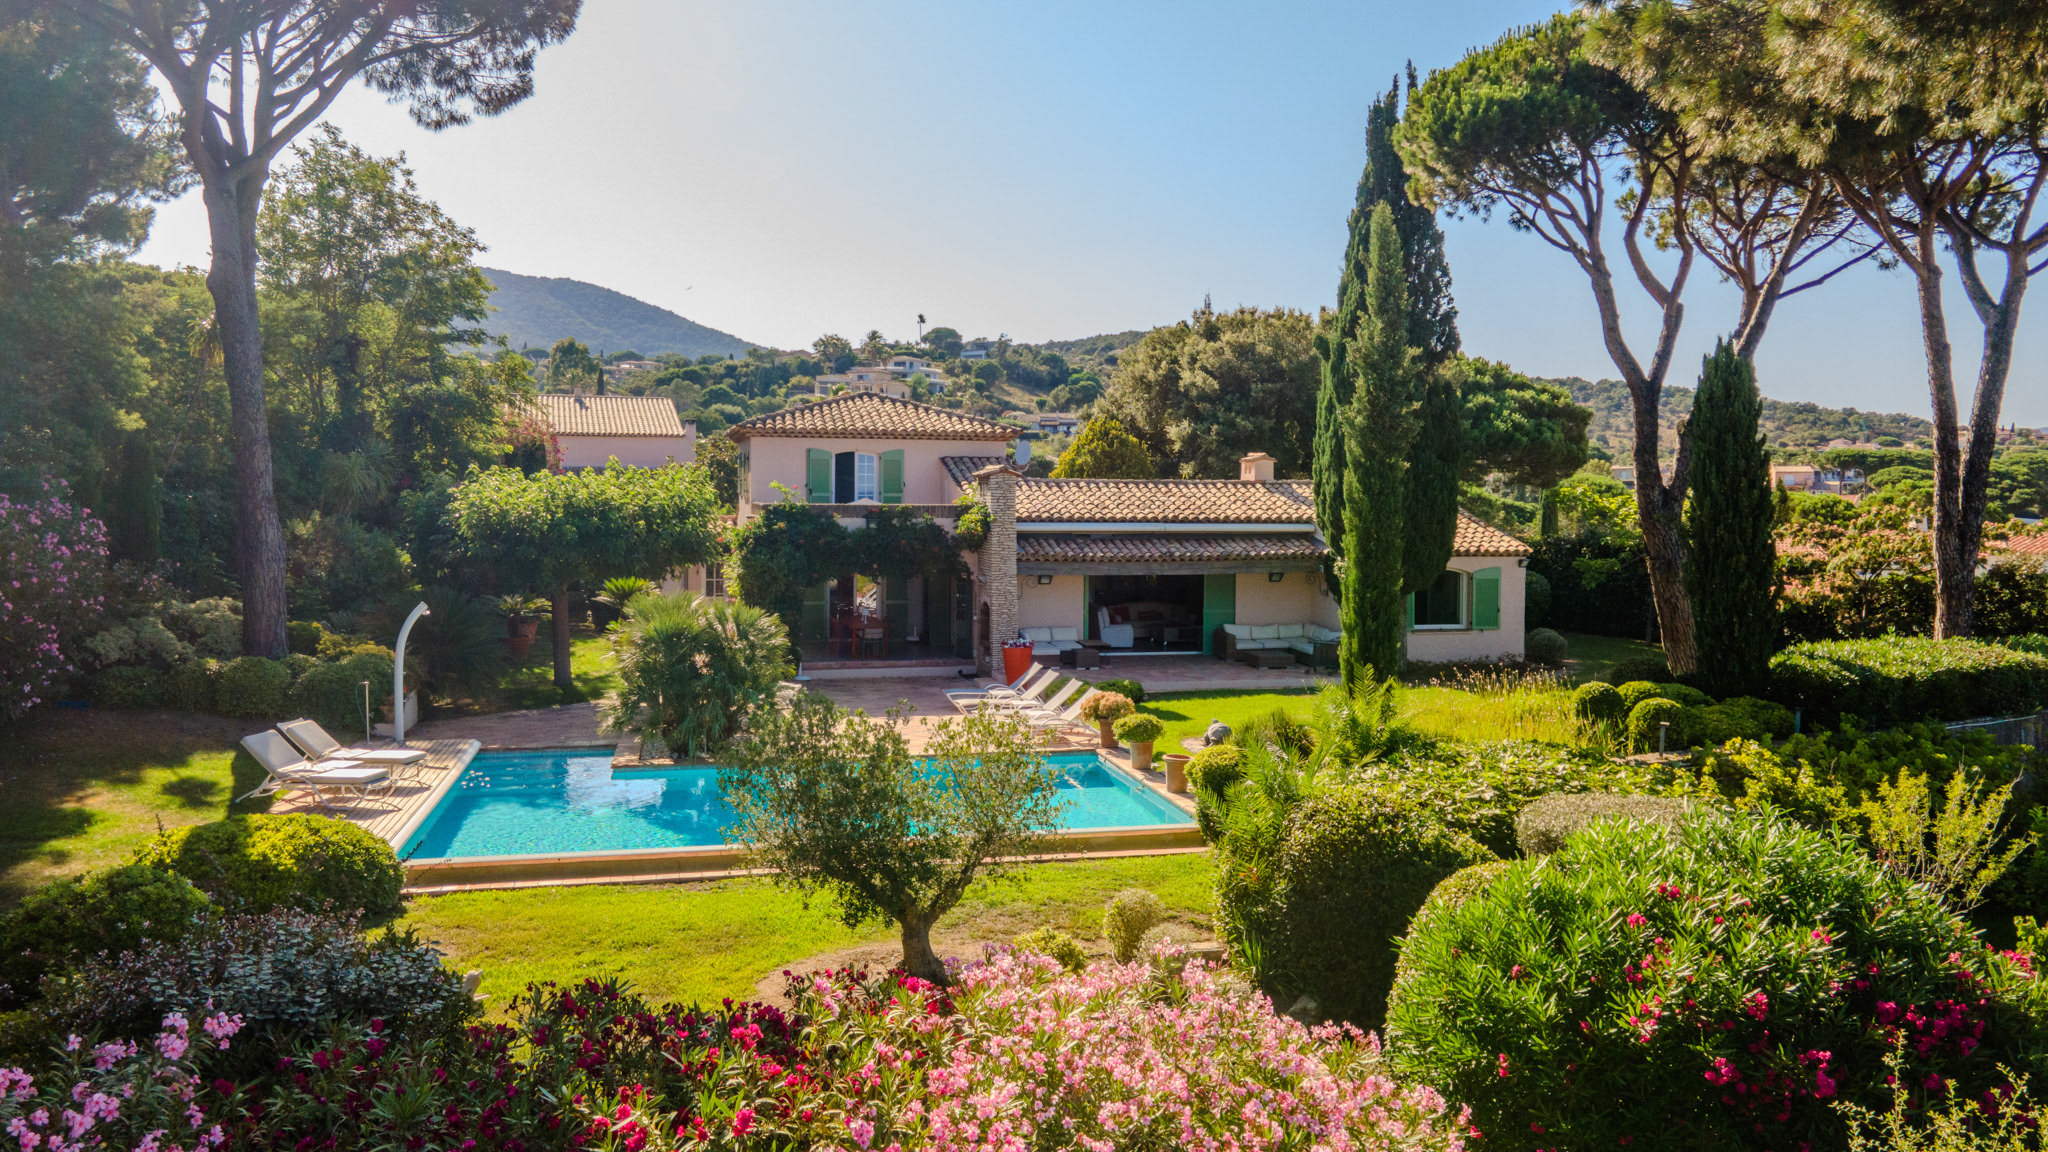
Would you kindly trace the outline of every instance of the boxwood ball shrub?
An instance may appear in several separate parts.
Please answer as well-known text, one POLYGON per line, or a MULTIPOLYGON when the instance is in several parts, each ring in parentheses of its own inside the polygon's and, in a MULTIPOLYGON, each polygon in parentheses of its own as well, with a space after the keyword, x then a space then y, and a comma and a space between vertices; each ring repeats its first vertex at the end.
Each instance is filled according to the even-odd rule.
POLYGON ((1805 709, 1816 722, 1831 723, 1846 714, 1880 727, 1920 720, 1959 720, 2032 711, 2048 704, 2048 656, 1991 643, 1893 635, 1874 639, 1812 642, 1790 646, 1772 659, 1769 697, 1786 706, 1805 709))
POLYGON ((1516 820, 1517 845, 1525 857, 1543 856, 1560 850, 1570 835, 1599 820, 1614 819, 1676 828, 1691 810, 1692 802, 1683 798, 1605 793, 1557 793, 1538 798, 1522 809, 1516 820))
POLYGON ((2001 1065, 2027 1076, 2043 1041, 2041 992, 2023 957, 1990 951, 1937 898, 1859 853, 1853 843, 1769 816, 1704 811, 1676 831, 1603 821, 1578 832, 1550 858, 1514 862, 1479 893, 1421 919, 1402 947, 1403 979, 1389 1011, 1387 1037, 1394 1068, 1469 1106, 1487 1149, 1824 1149, 1844 1146, 1840 1103, 1888 1108, 1887 1057, 1898 1048, 1904 1082, 1914 1100, 1983 1099, 2008 1087, 2001 1065))
POLYGON ((222 821, 166 831, 140 853, 137 860, 184 875, 215 900, 238 912, 259 913, 278 907, 317 909, 325 907, 376 915, 398 912, 405 873, 387 842, 355 824, 322 816, 296 814, 234 816, 222 821))
POLYGON ((1290 812, 1270 860, 1256 865, 1232 854, 1219 861, 1217 916, 1236 953, 1256 953, 1261 982, 1285 1011, 1304 995, 1315 1001, 1317 1015, 1346 1021, 1368 1030, 1379 1026, 1393 978, 1397 943, 1432 888, 1458 870, 1493 858, 1493 854, 1467 835, 1449 830, 1432 812, 1388 789, 1340 785, 1308 797, 1290 812))
POLYGON ((1137 680, 1125 678, 1113 678, 1095 682, 1094 687, 1101 692, 1113 692, 1124 696, 1135 704, 1142 704, 1146 697, 1144 688, 1137 680))
POLYGON ((1661 738, 1667 750, 1676 750, 1683 747, 1682 731, 1678 722, 1683 706, 1665 698, 1653 697, 1638 704, 1630 711, 1626 728, 1626 739, 1631 750, 1637 752, 1657 752, 1661 738), (1667 736, 1662 727, 1667 721, 1673 726, 1667 736))
POLYGON ((1527 633, 1525 640, 1525 656, 1529 661, 1550 666, 1561 666, 1569 654, 1569 642, 1559 633, 1549 628, 1537 628, 1527 633))
POLYGON ((1220 744, 1204 748, 1192 756, 1186 769, 1190 783, 1196 789, 1219 799, 1223 797, 1230 786, 1244 777, 1244 749, 1232 744, 1220 744))
POLYGON ((1166 919, 1165 907, 1156 895, 1144 889, 1129 888, 1112 895, 1105 908, 1103 924, 1104 939, 1109 943, 1113 958, 1119 963, 1128 963, 1137 957, 1139 942, 1146 932, 1166 919))
POLYGON ((1626 719, 1628 708, 1622 695, 1614 685, 1596 681, 1583 684, 1573 692, 1572 702, 1575 715, 1582 726, 1617 725, 1626 719))
POLYGON ((1608 682, 1617 686, 1636 681, 1647 681, 1661 683, 1668 683, 1674 680, 1664 657, 1632 656, 1616 662, 1608 674, 1608 682))
POLYGON ((1015 938, 1014 943, 1017 949, 1055 959, 1066 971, 1077 972, 1086 967, 1087 958, 1080 944, 1070 935, 1048 926, 1041 927, 1015 938))
POLYGON ((1666 690, 1673 685, 1656 683, 1649 681, 1632 681, 1617 686, 1617 691, 1623 701, 1623 718, 1643 701, 1651 698, 1676 699, 1666 690))
POLYGON ((143 666, 117 666, 100 671, 91 681, 91 698, 96 705, 112 709, 148 709, 161 707, 164 701, 164 677, 157 669, 143 666))
POLYGON ((1120 741, 1127 745, 1147 744, 1156 741, 1164 731, 1164 723, 1157 718, 1148 714, 1138 713, 1118 719, 1113 726, 1113 732, 1120 741))
POLYGON ((291 672, 284 663, 257 656, 243 656, 229 662, 222 668, 216 684, 216 698, 220 712, 228 716, 271 719, 282 716, 287 711, 287 695, 292 679, 291 672))
POLYGON ((209 712, 215 708, 215 683, 221 670, 220 662, 211 659, 201 658, 179 664, 165 676, 164 705, 175 710, 193 712, 209 712))
POLYGON ((206 896, 181 875, 148 865, 130 863, 75 878, 61 879, 36 890, 0 920, 0 1004, 25 1002, 34 995, 38 979, 48 971, 103 952, 115 956, 136 949, 146 939, 176 940, 182 938, 209 903, 206 896))

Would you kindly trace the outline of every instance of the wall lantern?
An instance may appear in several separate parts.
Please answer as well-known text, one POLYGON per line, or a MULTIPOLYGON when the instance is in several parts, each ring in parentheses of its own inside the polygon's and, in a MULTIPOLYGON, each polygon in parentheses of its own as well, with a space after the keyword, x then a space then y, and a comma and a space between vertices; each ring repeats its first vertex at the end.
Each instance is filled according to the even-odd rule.
POLYGON ((1278 583, 1283 581, 1285 577, 1285 572, 1268 572, 1268 579, 1270 583, 1278 583))
POLYGON ((1048 585, 1053 583, 1054 578, 1052 574, 1042 574, 1037 574, 1036 583, 1040 585, 1048 585))

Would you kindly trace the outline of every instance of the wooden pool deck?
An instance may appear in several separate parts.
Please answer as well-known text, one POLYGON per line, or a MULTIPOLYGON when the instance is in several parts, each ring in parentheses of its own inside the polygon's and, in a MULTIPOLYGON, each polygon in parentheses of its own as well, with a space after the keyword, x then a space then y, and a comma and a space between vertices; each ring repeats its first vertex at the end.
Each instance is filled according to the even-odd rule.
POLYGON ((392 844, 395 850, 402 850, 404 843, 481 747, 476 739, 408 740, 409 745, 429 753, 418 773, 398 783, 391 792, 362 799, 333 799, 330 807, 322 805, 306 792, 279 793, 268 811, 274 814, 307 814, 336 816, 353 822, 392 844))

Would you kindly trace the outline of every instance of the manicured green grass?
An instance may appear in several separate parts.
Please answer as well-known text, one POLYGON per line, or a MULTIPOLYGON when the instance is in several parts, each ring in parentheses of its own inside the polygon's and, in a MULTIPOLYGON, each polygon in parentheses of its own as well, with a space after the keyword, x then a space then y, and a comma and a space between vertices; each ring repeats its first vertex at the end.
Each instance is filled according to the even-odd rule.
MULTIPOLYGON (((845 928, 832 901, 816 898, 806 910, 801 896, 765 881, 743 880, 709 884, 565 887, 462 893, 414 900, 402 923, 441 945, 457 970, 482 969, 484 990, 500 1005, 530 982, 618 976, 656 1000, 688 1001, 752 997, 759 978, 819 953, 896 939, 892 924, 845 928)), ((1134 886, 1152 890, 1180 919, 1206 926, 1211 910, 1212 861, 1206 853, 1039 864, 1023 868, 1013 879, 979 887, 938 925, 938 934, 1001 941, 1046 924, 1086 939, 1099 938, 1102 906, 1115 891, 1134 886)))
POLYGON ((1485 741, 1520 739, 1573 743, 1576 735, 1569 692, 1548 688, 1517 688, 1502 692, 1477 692, 1445 687, 1419 686, 1399 689, 1396 708, 1403 722, 1416 731, 1460 740, 1485 741))
POLYGON ((1313 689, 1288 692, 1249 691, 1205 693, 1171 693, 1150 695, 1140 709, 1164 721, 1166 731, 1155 743, 1155 751, 1179 752, 1183 738, 1202 736, 1213 719, 1220 719, 1234 731, 1242 728, 1245 721, 1281 708, 1300 714, 1306 712, 1313 689))
MULTIPOLYGON (((49 881, 122 862, 163 829, 219 820, 231 810, 231 799, 252 789, 264 778, 260 767, 236 743, 252 722, 180 713, 53 710, 0 737, 0 906, 10 905, 49 881)), ((269 805, 265 798, 232 809, 259 812, 269 805)))
POLYGON ((553 643, 545 627, 530 651, 527 660, 509 670, 500 681, 496 699, 476 705, 478 711, 520 710, 596 700, 620 687, 607 636, 579 626, 571 631, 571 689, 558 688, 553 682, 553 643))
POLYGON ((1603 679, 1615 663, 1627 658, 1640 656, 1660 657, 1664 654, 1660 646, 1618 637, 1576 633, 1563 633, 1570 647, 1565 669, 1580 683, 1603 679))

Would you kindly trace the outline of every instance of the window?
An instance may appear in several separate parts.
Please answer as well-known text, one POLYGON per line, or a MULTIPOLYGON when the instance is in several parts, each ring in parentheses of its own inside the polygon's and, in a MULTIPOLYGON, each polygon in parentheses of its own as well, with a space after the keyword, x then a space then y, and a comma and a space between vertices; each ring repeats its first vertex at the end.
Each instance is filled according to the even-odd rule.
POLYGON ((705 565, 705 579, 704 596, 724 599, 726 595, 725 581, 722 568, 716 563, 705 565))
POLYGON ((877 459, 875 455, 867 453, 857 453, 855 459, 854 500, 880 500, 877 459))
POLYGON ((1461 629, 1467 626, 1467 574, 1456 570, 1445 570, 1430 587, 1411 596, 1411 613, 1412 627, 1417 630, 1442 629, 1461 629))

